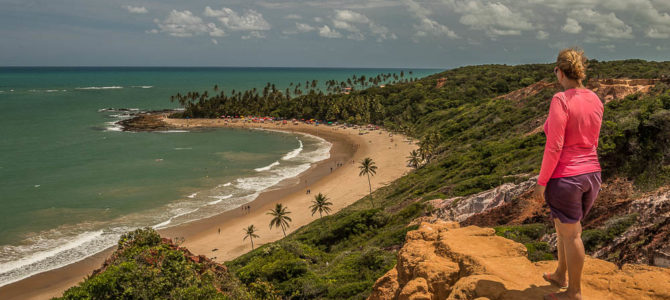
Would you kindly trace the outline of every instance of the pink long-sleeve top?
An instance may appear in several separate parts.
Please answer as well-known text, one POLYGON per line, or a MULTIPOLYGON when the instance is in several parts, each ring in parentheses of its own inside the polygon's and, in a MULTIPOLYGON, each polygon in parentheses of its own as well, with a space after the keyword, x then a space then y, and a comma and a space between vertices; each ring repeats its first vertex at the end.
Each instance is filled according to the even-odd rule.
POLYGON ((588 89, 570 89, 554 95, 551 102, 548 116, 544 126, 544 131, 546 135, 546 142, 538 184, 545 187, 550 178, 566 177, 601 171, 597 155, 598 140, 604 110, 603 105, 598 96, 588 89))

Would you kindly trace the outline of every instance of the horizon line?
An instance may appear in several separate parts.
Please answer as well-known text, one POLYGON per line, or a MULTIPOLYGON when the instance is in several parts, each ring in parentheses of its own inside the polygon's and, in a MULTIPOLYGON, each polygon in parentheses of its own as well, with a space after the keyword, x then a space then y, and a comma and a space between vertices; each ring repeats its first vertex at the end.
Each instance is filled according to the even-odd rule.
POLYGON ((0 66, 0 68, 209 68, 213 69, 218 68, 245 68, 250 69, 254 68, 275 69, 401 69, 424 70, 446 70, 450 68, 446 67, 436 67, 432 68, 424 67, 358 67, 340 66, 336 67, 316 66, 240 66, 168 66, 170 65, 162 66, 151 66, 129 65, 126 66, 120 65, 46 65, 42 66, 38 65, 7 65, 5 66, 0 66))

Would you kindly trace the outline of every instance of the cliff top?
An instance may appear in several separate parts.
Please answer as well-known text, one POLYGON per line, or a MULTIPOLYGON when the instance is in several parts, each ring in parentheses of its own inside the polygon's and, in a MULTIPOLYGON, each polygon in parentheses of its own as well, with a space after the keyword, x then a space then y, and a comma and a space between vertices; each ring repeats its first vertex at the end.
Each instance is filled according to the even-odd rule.
MULTIPOLYGON (((521 244, 495 235, 493 229, 473 226, 461 227, 456 222, 441 222, 435 223, 422 223, 418 230, 408 232, 405 244, 398 254, 398 264, 375 283, 370 299, 472 299, 509 300, 539 299, 546 294, 558 291, 559 288, 551 285, 542 278, 542 272, 550 272, 555 269, 557 261, 545 261, 533 263, 527 259, 526 248, 521 244)), ((582 288, 584 299, 670 299, 670 270, 652 266, 626 264, 619 268, 612 263, 587 256, 584 267, 582 288)))

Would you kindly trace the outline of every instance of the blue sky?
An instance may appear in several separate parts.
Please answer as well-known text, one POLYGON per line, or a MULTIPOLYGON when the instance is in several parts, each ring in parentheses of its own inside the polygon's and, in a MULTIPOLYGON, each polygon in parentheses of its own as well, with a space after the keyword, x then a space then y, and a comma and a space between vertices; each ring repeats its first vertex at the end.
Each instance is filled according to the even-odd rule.
POLYGON ((308 0, 184 1, 0 0, 0 65, 61 66, 285 66, 308 67, 403 67, 448 68, 464 65, 495 63, 515 64, 554 61, 559 49, 575 45, 585 48, 587 56, 601 60, 636 58, 652 60, 668 60, 670 51, 670 1, 666 0, 501 0, 492 2, 479 0, 441 0, 433 1, 405 0, 334 0, 330 1, 308 0))

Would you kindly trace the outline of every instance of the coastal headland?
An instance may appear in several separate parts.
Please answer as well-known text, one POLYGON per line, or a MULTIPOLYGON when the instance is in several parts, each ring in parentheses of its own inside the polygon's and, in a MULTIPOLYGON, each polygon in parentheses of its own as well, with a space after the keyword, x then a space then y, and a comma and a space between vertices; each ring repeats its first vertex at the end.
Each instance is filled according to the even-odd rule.
MULTIPOLYGON (((310 206, 315 194, 324 193, 332 204, 332 214, 366 196, 369 192, 367 178, 359 176, 359 162, 366 157, 372 158, 378 168, 377 174, 371 178, 372 190, 377 189, 411 171, 406 162, 409 152, 418 148, 410 138, 380 129, 372 130, 350 127, 299 122, 266 121, 262 123, 238 120, 206 119, 168 119, 169 111, 141 115, 124 123, 125 129, 134 131, 195 130, 214 128, 235 128, 239 130, 274 130, 307 134, 323 138, 332 144, 329 158, 313 164, 309 169, 296 177, 287 179, 260 194, 256 199, 249 203, 250 209, 245 210, 240 207, 211 217, 159 230, 162 237, 183 238, 183 245, 196 255, 204 255, 218 262, 228 261, 251 250, 250 240, 244 240, 243 228, 254 224, 260 237, 254 240, 254 247, 283 238, 283 232, 277 228, 269 229, 270 217, 267 213, 278 202, 287 207, 292 220, 286 234, 318 218, 318 214, 312 216, 310 206)), ((99 267, 114 249, 111 248, 76 263, 57 269, 38 274, 0 288, 1 299, 46 299, 61 295, 65 290, 81 281, 95 269, 99 267)))

